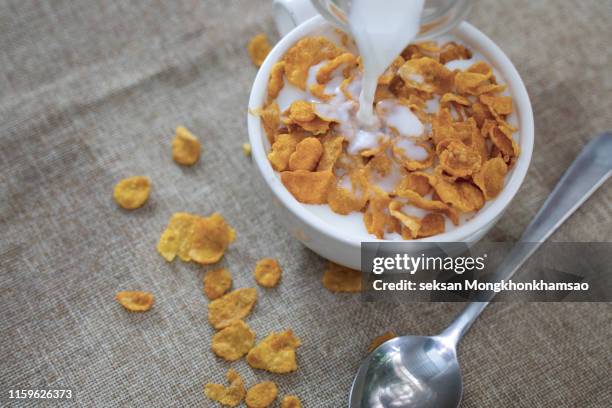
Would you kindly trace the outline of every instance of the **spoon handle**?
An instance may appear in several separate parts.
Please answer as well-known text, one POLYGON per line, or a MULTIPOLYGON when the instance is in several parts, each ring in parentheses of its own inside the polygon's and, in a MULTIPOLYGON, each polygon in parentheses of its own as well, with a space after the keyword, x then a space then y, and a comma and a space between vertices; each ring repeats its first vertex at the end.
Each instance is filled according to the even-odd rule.
MULTIPOLYGON (((600 187, 612 175, 612 133, 606 132, 591 140, 583 149, 564 174, 522 235, 519 241, 507 256, 502 265, 495 273, 494 280, 509 279, 518 269, 560 225, 600 187)), ((470 302, 440 336, 449 338, 455 345, 469 329, 473 323, 495 295, 495 293, 485 295, 484 301, 470 302)))

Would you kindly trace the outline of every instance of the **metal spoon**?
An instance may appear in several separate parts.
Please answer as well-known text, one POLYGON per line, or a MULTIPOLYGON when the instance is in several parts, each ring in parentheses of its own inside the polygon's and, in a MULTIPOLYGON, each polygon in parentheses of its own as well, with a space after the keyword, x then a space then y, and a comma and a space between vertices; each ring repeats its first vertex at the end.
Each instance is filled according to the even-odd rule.
MULTIPOLYGON (((392 339, 382 344, 368 356, 362 364, 354 380, 349 399, 349 408, 401 408, 418 407, 447 408, 457 407, 461 401, 463 388, 456 348, 459 341, 491 300, 492 296, 483 301, 470 303, 439 336, 405 336, 392 339)), ((508 279, 565 220, 600 186, 609 178, 612 172, 612 133, 603 133, 587 144, 565 173, 523 234, 519 242, 530 242, 536 245, 516 245, 504 261, 503 265, 496 273, 496 278, 508 279)))

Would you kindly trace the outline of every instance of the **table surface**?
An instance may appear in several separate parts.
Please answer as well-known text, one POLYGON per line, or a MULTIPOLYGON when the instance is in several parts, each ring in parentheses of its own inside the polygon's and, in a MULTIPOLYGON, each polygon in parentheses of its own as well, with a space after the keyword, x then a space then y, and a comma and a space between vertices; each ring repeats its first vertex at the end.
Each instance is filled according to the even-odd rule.
MULTIPOLYGON (((275 38, 270 1, 67 1, 2 0, 0 4, 0 302, 0 401, 5 405, 9 389, 73 389, 73 404, 84 406, 214 406, 203 395, 202 386, 207 381, 221 382, 228 367, 235 367, 249 384, 270 379, 278 383, 281 394, 296 393, 308 407, 344 407, 350 383, 371 338, 390 329, 400 333, 431 334, 440 331, 460 308, 461 304, 363 304, 357 295, 333 295, 320 286, 324 261, 292 239, 279 223, 251 161, 242 154, 241 144, 247 140, 246 105, 255 72, 244 47, 251 36, 262 31, 275 38), (248 322, 260 337, 273 330, 293 328, 304 344, 298 351, 299 371, 288 375, 274 375, 249 368, 243 360, 232 364, 216 359, 209 348, 213 331, 207 322, 201 279, 208 268, 179 262, 168 264, 155 252, 156 243, 171 214, 181 210, 205 215, 219 210, 239 233, 221 264, 233 271, 235 287, 253 286, 251 271, 259 257, 278 257, 285 272, 277 290, 259 290, 259 301, 248 322), (110 195, 118 179, 137 174, 149 175, 154 184, 146 207, 130 213, 118 209, 110 195), (187 125, 203 142, 202 162, 192 168, 181 168, 171 161, 169 146, 176 125, 187 125), (127 314, 113 299, 115 292, 126 289, 150 290, 157 297, 153 310, 143 314, 127 314)), ((611 0, 476 1, 469 20, 498 43, 513 61, 524 80, 532 100, 536 126, 536 141, 532 164, 524 186, 487 239, 502 241, 515 240, 565 169, 588 139, 612 126, 611 0)), ((610 304, 511 304, 489 306, 459 348, 465 381, 464 407, 604 407, 612 400, 611 360, 612 312, 610 304)), ((612 241, 612 185, 608 182, 552 237, 560 241, 612 241)))

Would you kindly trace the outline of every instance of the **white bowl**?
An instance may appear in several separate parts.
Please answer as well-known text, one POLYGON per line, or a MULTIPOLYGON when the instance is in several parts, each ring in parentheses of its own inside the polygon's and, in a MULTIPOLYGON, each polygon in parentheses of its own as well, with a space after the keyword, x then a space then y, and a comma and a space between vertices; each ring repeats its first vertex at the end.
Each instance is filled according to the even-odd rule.
MULTIPOLYGON (((473 243, 482 238, 501 216, 523 182, 531 160, 534 141, 534 131, 533 114, 530 101, 523 82, 513 64, 498 46, 484 34, 468 23, 463 22, 450 33, 474 50, 482 54, 501 76, 506 84, 513 99, 519 131, 518 143, 521 149, 521 153, 515 165, 506 178, 505 188, 497 198, 488 202, 473 218, 449 232, 416 241, 406 241, 408 246, 414 244, 415 250, 422 251, 423 243, 440 242, 462 242, 473 243)), ((272 193, 273 208, 280 220, 295 238, 312 250, 327 259, 354 269, 359 269, 361 261, 360 247, 363 240, 348 233, 320 218, 308 210, 289 193, 267 159, 269 144, 259 117, 248 113, 248 127, 249 137, 252 148, 252 156, 259 171, 272 193)), ((327 29, 328 24, 322 17, 317 16, 301 24, 280 40, 267 56, 256 77, 252 89, 249 102, 249 109, 256 109, 263 105, 266 95, 267 82, 272 65, 283 56, 286 51, 302 37, 319 34, 327 29)), ((383 241, 373 238, 366 241, 383 241)))

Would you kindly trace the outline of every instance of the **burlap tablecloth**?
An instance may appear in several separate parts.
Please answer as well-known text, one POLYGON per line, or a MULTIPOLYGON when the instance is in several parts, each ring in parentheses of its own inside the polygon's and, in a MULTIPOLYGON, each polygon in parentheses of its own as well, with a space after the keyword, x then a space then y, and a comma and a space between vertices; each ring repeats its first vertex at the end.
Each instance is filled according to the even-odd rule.
MULTIPOLYGON (((228 367, 236 367, 249 385, 268 378, 278 382, 281 394, 299 394, 307 407, 345 407, 350 383, 371 338, 385 331, 427 334, 439 332, 462 306, 458 304, 363 304, 357 296, 332 295, 319 284, 324 261, 289 236, 276 219, 267 192, 240 145, 247 140, 246 105, 255 70, 246 54, 245 45, 252 34, 263 31, 275 38, 270 1, 67 1, 3 0, 0 7, 0 405, 30 405, 7 400, 9 389, 73 389, 72 404, 83 406, 215 406, 203 396, 202 387, 206 381, 221 382, 228 367), (253 286, 251 274, 256 259, 267 256, 278 257, 284 269, 282 284, 275 290, 259 290, 260 299, 248 322, 260 337, 273 330, 293 328, 304 344, 299 350, 299 371, 289 375, 273 375, 249 368, 243 360, 232 364, 216 359, 209 348, 213 331, 207 322, 202 280, 206 268, 179 262, 168 264, 155 252, 155 245, 171 214, 179 210, 205 214, 220 210, 239 233, 222 263, 234 273, 235 287, 253 286), (150 176, 154 190, 146 207, 130 213, 118 209, 111 196, 117 180, 137 173, 150 176), (173 164, 168 145, 178 124, 191 128, 203 141, 202 163, 190 169, 173 164), (112 298, 121 289, 151 290, 157 299, 152 311, 142 314, 128 314, 112 298)), ((611 25, 612 1, 477 1, 469 20, 496 41, 515 63, 532 98, 536 124, 536 144, 530 172, 518 196, 488 238, 495 240, 514 240, 581 147, 595 133, 612 127, 611 25)), ((465 380, 464 407, 605 407, 612 402, 612 314, 610 304, 496 304, 487 309, 461 345, 460 354, 465 380)), ((555 240, 612 241, 612 184, 606 184, 554 235, 555 240)))

